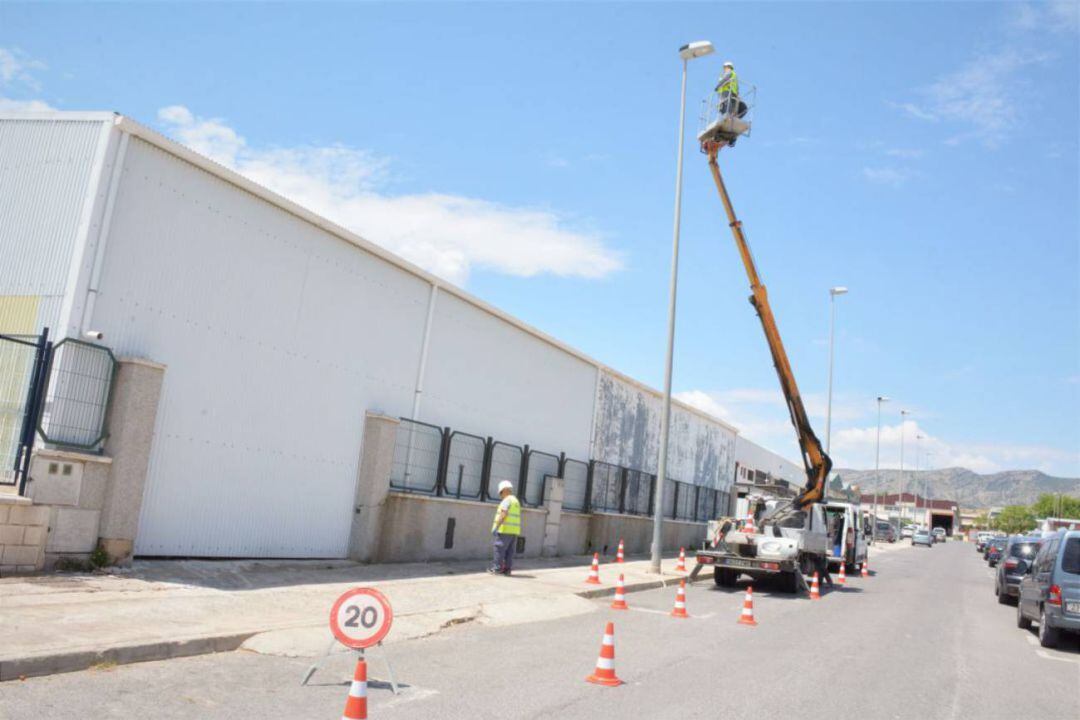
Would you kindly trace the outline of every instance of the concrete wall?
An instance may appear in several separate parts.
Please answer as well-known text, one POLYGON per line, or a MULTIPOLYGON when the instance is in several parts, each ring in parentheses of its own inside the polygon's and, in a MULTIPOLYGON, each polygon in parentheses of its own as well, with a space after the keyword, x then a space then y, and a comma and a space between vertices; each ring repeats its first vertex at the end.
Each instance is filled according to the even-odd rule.
POLYGON ((32 505, 29 499, 5 493, 0 497, 0 577, 21 573, 28 573, 40 570, 44 564, 45 546, 48 532, 49 508, 32 505))

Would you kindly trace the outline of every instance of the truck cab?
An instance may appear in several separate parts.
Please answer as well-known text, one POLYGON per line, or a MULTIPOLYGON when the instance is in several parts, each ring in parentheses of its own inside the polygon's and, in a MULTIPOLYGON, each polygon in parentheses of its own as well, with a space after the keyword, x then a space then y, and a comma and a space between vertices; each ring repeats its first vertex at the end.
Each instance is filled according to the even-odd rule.
POLYGON ((864 518, 859 505, 850 503, 829 501, 823 504, 826 519, 828 538, 828 559, 830 570, 838 570, 842 563, 846 563, 848 573, 859 572, 867 556, 867 539, 863 526, 864 518))

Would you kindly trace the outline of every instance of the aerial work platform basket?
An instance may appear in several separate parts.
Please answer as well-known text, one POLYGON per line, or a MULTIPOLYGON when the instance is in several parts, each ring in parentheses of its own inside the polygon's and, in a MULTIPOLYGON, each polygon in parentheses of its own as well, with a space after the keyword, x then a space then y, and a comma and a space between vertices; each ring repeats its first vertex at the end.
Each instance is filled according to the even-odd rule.
POLYGON ((736 95, 711 92, 702 102, 699 130, 697 137, 703 148, 709 143, 716 142, 730 146, 740 136, 749 136, 752 124, 752 114, 756 97, 756 87, 748 86, 745 92, 736 95))

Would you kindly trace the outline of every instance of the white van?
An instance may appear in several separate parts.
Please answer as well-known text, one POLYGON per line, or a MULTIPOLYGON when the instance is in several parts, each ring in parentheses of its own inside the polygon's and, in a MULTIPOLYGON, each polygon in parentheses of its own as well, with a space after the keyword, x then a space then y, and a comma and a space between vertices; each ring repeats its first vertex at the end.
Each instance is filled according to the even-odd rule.
POLYGON ((867 540, 863 526, 864 518, 859 505, 841 502, 826 502, 824 506, 829 531, 829 546, 828 555, 830 570, 839 570, 841 562, 846 562, 846 574, 854 574, 860 572, 867 555, 867 540))

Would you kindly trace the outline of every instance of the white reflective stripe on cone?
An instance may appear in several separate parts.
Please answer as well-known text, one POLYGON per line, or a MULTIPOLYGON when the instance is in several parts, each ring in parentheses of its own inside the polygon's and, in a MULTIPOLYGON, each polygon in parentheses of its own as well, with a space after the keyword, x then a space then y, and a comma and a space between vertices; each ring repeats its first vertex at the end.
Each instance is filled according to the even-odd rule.
POLYGON ((610 670, 614 670, 614 664, 613 659, 605 658, 598 658, 596 669, 610 670))
POLYGON ((354 680, 351 684, 349 695, 352 697, 357 697, 362 698, 367 696, 367 683, 364 681, 358 681, 354 680))
POLYGON ((613 635, 603 634, 602 645, 613 646, 613 635))

